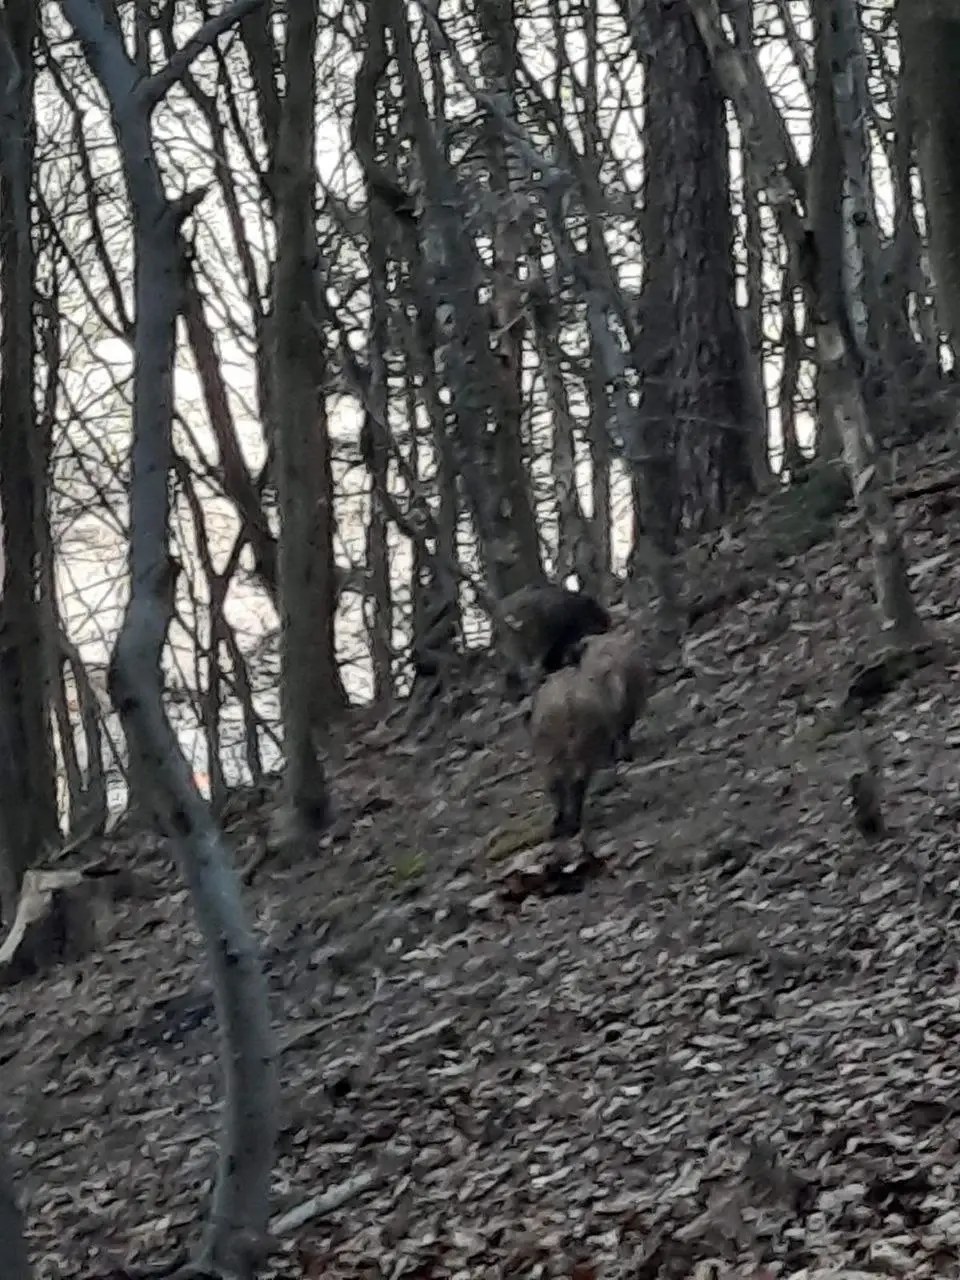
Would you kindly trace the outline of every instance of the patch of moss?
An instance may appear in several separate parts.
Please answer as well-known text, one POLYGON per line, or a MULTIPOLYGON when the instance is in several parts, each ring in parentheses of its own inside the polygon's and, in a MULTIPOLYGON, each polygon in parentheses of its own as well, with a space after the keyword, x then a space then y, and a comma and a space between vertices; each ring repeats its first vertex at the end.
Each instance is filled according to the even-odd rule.
POLYGON ((402 855, 395 858, 392 867, 394 878, 402 884, 407 884, 420 878, 426 869, 426 858, 421 852, 407 855, 402 855))
POLYGON ((502 861, 516 853, 544 842, 549 836, 549 816, 544 807, 510 824, 498 828, 489 836, 487 844, 487 856, 492 861, 502 861))

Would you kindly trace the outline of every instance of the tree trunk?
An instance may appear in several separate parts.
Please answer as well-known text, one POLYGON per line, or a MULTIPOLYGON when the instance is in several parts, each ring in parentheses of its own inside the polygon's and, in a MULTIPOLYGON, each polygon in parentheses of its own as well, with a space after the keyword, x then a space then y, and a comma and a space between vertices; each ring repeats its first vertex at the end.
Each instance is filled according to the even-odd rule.
POLYGON ((333 516, 329 437, 321 400, 320 355, 322 341, 314 299, 317 254, 314 209, 316 182, 315 159, 315 55, 318 0, 295 0, 289 5, 285 50, 285 81, 289 87, 283 101, 275 176, 277 219, 277 253, 271 323, 272 333, 271 375, 281 523, 280 570, 283 717, 291 845, 304 853, 311 834, 325 826, 331 812, 324 769, 317 753, 317 737, 335 709, 344 705, 339 692, 333 636, 333 516))
POLYGON ((757 401, 750 389, 746 344, 736 308, 725 105, 693 18, 680 6, 659 0, 644 7, 646 33, 645 102, 646 139, 644 237, 647 266, 643 307, 648 333, 659 335, 646 377, 645 394, 651 380, 662 384, 649 399, 660 407, 652 413, 651 428, 663 449, 677 448, 683 513, 695 528, 715 522, 755 491, 751 435, 762 434, 765 426, 756 421, 757 401))
MULTIPOLYGON (((109 691, 122 720, 130 752, 139 759, 150 781, 158 820, 171 838, 194 903, 208 953, 221 1032, 225 1094, 219 1164, 210 1221, 198 1263, 216 1276, 250 1280, 266 1232, 275 1130, 273 1051, 266 994, 256 941, 245 917, 237 877, 210 808, 199 793, 162 703, 161 657, 172 612, 178 567, 169 554, 169 478, 172 461, 173 378, 177 318, 183 307, 186 264, 180 227, 199 197, 187 195, 173 205, 167 198, 151 132, 152 109, 189 66, 189 58, 175 59, 147 80, 126 52, 120 27, 107 21, 99 0, 63 0, 63 11, 110 103, 132 213, 135 273, 134 390, 130 507, 130 597, 110 667, 109 691)), ((242 0, 202 26, 187 49, 194 57, 254 5, 242 0)))
POLYGON ((6 1156, 0 1153, 0 1256, 3 1260, 3 1280, 32 1280, 33 1274, 25 1241, 24 1222, 6 1156))
MULTIPOLYGON (((510 151, 504 146, 500 122, 486 114, 484 147, 492 191, 499 202, 495 216, 492 315, 495 347, 500 376, 489 407, 488 462, 499 500, 497 507, 498 542, 511 550, 501 567, 502 587, 511 591, 542 575, 537 521, 523 443, 523 355, 528 327, 524 288, 518 272, 528 246, 513 194, 517 177, 510 151)), ((512 0, 477 0, 476 13, 481 36, 480 71, 488 91, 509 107, 510 118, 516 117, 517 17, 512 0)))
POLYGON ((0 798, 7 813, 5 854, 16 885, 46 845, 59 836, 52 738, 45 693, 56 638, 44 632, 44 607, 37 590, 45 506, 46 462, 34 406, 35 362, 33 313, 35 264, 31 221, 31 196, 35 127, 33 101, 37 7, 33 0, 14 0, 0 14, 0 322, 0 419, 0 506, 3 522, 3 595, 0 646, 0 695, 13 745, 14 795, 0 798))
POLYGON ((960 16, 955 5, 945 0, 910 0, 897 6, 908 91, 913 105, 918 158, 928 215, 931 266, 936 288, 938 319, 953 349, 955 361, 960 357, 960 127, 960 16))

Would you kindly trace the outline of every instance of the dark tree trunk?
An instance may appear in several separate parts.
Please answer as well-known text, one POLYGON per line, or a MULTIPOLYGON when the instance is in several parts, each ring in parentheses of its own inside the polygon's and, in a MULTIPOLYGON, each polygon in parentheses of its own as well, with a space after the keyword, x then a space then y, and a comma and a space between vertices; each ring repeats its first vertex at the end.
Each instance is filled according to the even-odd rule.
POLYGON ((0 279, 2 322, 0 389, 0 504, 2 508, 4 553, 2 623, 0 631, 0 696, 12 750, 14 797, 0 799, 8 814, 5 822, 6 856, 16 885, 44 845, 58 833, 52 748, 45 701, 46 654, 41 605, 37 597, 44 501, 45 462, 33 402, 35 356, 33 327, 34 259, 30 209, 35 125, 32 105, 37 8, 31 0, 17 0, 0 15, 0 279))
POLYGON ((284 63, 289 90, 284 97, 276 158, 277 253, 272 316, 272 406, 281 515, 279 554, 282 650, 282 695, 291 845, 304 853, 313 831, 322 829, 330 815, 330 798, 324 768, 316 749, 334 712, 345 703, 334 646, 333 490, 328 425, 323 397, 322 338, 318 336, 315 267, 317 252, 314 206, 316 182, 314 147, 315 87, 313 65, 318 15, 316 0, 299 0, 289 6, 284 63))
POLYGON ((33 1272, 26 1247, 23 1216, 18 1201, 6 1155, 0 1157, 0 1256, 3 1260, 3 1273, 5 1280, 32 1280, 33 1272))
POLYGON ((651 340, 650 359, 645 374, 646 413, 663 449, 676 448, 679 471, 681 512, 695 528, 714 522, 755 491, 750 433, 764 429, 756 420, 757 402, 750 388, 747 349, 735 302, 735 279, 732 256, 733 223, 729 200, 728 149, 724 102, 691 15, 684 6, 654 0, 645 7, 646 87, 646 168, 644 226, 648 273, 644 291, 645 329, 651 340))
POLYGON ((913 0, 900 6, 900 34, 905 56, 906 83, 913 109, 918 157, 928 214, 931 264, 936 290, 938 320, 957 357, 960 352, 960 129, 957 124, 960 107, 960 19, 954 6, 942 0, 913 0))

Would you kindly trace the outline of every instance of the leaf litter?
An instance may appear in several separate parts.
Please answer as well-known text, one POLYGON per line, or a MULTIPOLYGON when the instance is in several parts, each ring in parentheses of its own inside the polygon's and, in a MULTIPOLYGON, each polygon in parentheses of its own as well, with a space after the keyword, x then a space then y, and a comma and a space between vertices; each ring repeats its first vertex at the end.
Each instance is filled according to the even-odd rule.
MULTIPOLYGON (((588 846, 560 852, 536 843, 503 859, 489 856, 500 832, 543 805, 518 718, 480 685, 455 718, 438 718, 420 742, 388 748, 371 729, 330 747, 338 816, 309 866, 281 867, 266 857, 245 893, 262 940, 279 1046, 281 1126, 275 1181, 271 1277, 717 1277, 960 1276, 960 961, 959 912, 960 712, 954 684, 960 574, 953 530, 930 516, 925 496, 898 503, 922 606, 948 656, 912 670, 866 714, 884 761, 886 834, 868 845, 855 831, 846 786, 857 761, 852 733, 818 734, 873 643, 869 560, 863 530, 848 521, 837 541, 779 566, 766 584, 694 626, 681 672, 656 695, 638 731, 635 763, 588 803, 588 846)), ((213 1006, 187 897, 163 848, 133 835, 107 848, 152 880, 150 899, 117 902, 108 940, 96 955, 0 993, 0 1053, 19 1182, 39 1277, 103 1277, 174 1254, 194 1240, 206 1211, 215 1165, 220 1090, 213 1006)), ((228 823, 239 867, 267 835, 267 793, 228 823)), ((735 572, 745 541, 763 537, 762 517, 723 554, 712 554, 704 579, 735 572)))

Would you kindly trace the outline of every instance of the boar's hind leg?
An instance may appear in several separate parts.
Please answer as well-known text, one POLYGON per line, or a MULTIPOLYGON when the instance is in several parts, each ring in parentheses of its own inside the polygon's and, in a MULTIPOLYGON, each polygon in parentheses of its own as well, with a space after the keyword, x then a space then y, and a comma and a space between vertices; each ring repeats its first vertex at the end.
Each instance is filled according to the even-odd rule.
POLYGON ((570 836, 578 834, 582 828, 583 811, 588 779, 583 776, 571 782, 568 791, 567 819, 564 834, 570 836))
POLYGON ((559 838, 565 836, 568 832, 568 786, 563 778, 557 777, 550 781, 549 794, 554 810, 553 818, 550 831, 551 838, 559 838))

